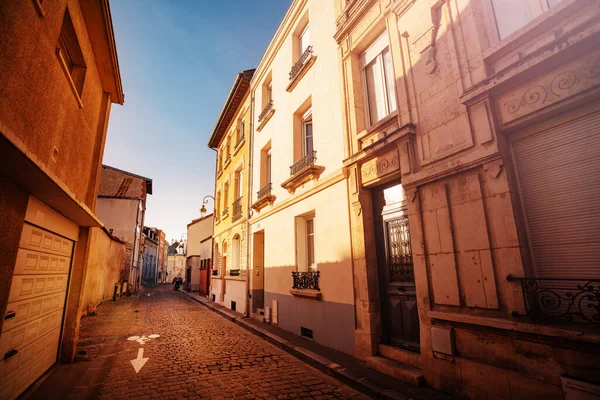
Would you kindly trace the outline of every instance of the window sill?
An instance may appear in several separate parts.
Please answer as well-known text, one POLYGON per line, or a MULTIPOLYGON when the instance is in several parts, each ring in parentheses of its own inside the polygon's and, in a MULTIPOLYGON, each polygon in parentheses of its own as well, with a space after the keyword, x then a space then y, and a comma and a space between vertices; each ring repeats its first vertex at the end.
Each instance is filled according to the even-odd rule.
POLYGON ((440 311, 428 311, 427 316, 432 319, 469 324, 525 333, 572 340, 581 342, 600 343, 600 333, 596 331, 592 331, 597 327, 593 327, 590 330, 585 332, 581 330, 581 326, 575 326, 571 328, 559 327, 529 322, 523 322, 502 318, 484 317, 440 311))
POLYGON ((271 195, 265 195, 258 199, 257 201, 252 204, 252 208, 258 212, 260 210, 268 205, 273 205, 276 198, 275 196, 271 195))
POLYGON ((321 300, 322 295, 320 291, 316 290, 306 289, 291 289, 290 292, 293 296, 308 298, 311 298, 317 300, 321 300))
POLYGON ((231 156, 229 156, 225 162, 223 166, 223 170, 224 170, 228 167, 231 162, 231 156))
POLYGON ((263 128, 268 122, 271 119, 275 112, 275 108, 272 108, 264 117, 259 123, 259 124, 256 129, 259 133, 263 128))
POLYGON ((223 278, 226 280, 239 281, 245 281, 246 279, 246 277, 244 276, 229 276, 229 275, 223 278))
POLYGON ((71 76, 69 69, 62 56, 61 55, 61 51, 58 47, 56 50, 56 55, 59 61, 62 70, 68 82, 72 92, 73 93, 78 104, 79 108, 83 108, 82 100, 79 94, 71 76))
POLYGON ((297 85, 310 68, 315 62, 317 57, 315 55, 311 55, 311 57, 307 60, 305 62, 301 68, 288 85, 286 89, 287 92, 291 92, 297 85))
POLYGON ((282 187, 287 190, 290 194, 294 194, 295 190, 302 185, 313 180, 318 180, 321 174, 325 169, 323 166, 320 166, 312 164, 314 165, 309 165, 297 172, 288 179, 281 184, 282 187))
POLYGON ((217 176, 217 180, 223 173, 223 169, 220 169, 217 173, 216 178, 217 176))

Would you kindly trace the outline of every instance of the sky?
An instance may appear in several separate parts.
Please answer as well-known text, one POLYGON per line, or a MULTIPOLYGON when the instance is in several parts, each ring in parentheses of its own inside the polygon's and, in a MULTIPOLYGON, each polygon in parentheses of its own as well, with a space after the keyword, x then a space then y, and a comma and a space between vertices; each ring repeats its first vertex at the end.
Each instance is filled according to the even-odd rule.
MULTIPOLYGON (((189 222, 199 217, 203 196, 214 195, 215 152, 206 144, 238 72, 256 67, 291 2, 287 0, 111 0, 110 4, 125 99, 124 106, 112 105, 103 163, 153 179, 153 194, 148 196, 145 225, 156 227, 165 231, 168 240, 181 238, 189 222)), ((211 212, 214 206, 212 199, 208 199, 207 209, 211 212)))

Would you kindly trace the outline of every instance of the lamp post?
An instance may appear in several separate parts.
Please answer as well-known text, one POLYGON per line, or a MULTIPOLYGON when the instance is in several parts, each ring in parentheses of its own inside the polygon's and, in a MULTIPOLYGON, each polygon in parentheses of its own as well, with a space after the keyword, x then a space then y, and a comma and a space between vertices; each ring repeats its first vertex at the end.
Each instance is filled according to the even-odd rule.
POLYGON ((201 217, 204 217, 207 211, 206 207, 205 206, 208 202, 208 198, 212 198, 213 200, 213 205, 215 200, 216 199, 212 196, 208 195, 204 197, 202 201, 202 206, 200 210, 201 217))

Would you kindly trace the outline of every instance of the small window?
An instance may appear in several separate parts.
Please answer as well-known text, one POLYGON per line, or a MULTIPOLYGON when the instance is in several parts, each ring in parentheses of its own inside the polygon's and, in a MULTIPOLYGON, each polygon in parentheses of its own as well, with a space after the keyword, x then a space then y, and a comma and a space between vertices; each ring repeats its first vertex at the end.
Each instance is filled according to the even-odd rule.
POLYGON ((392 61, 388 43, 387 33, 384 33, 380 38, 376 40, 366 52, 361 57, 361 65, 366 105, 367 125, 372 126, 382 119, 396 110, 397 106, 392 61))
POLYGON ((266 155, 266 159, 265 161, 266 165, 265 167, 266 179, 266 183, 268 184, 272 183, 271 178, 272 180, 271 173, 271 150, 269 150, 266 155))
POLYGON ((307 259, 308 271, 312 272, 316 271, 315 254, 315 241, 314 222, 314 218, 311 218, 306 221, 306 230, 307 252, 307 259))
POLYGON ((83 89, 86 72, 86 66, 82 51, 68 9, 65 12, 61 29, 57 43, 56 53, 60 60, 66 73, 72 84, 73 88, 78 96, 81 97, 83 89))
POLYGON ((233 237, 232 246, 232 254, 233 258, 232 265, 232 269, 237 270, 241 269, 241 252, 240 237, 241 236, 237 235, 233 237))
POLYGON ((315 248, 315 221, 314 212, 306 215, 296 217, 296 239, 297 271, 300 272, 316 272, 317 268, 315 248))
POLYGON ((312 116, 312 112, 310 109, 305 115, 302 121, 302 129, 303 151, 304 156, 308 155, 312 153, 314 149, 313 144, 313 131, 312 116))
POLYGON ((236 190, 235 196, 237 201, 242 196, 243 190, 242 184, 243 180, 242 181, 243 175, 243 170, 238 170, 240 171, 236 171, 236 175, 235 180, 236 185, 235 192, 236 190))

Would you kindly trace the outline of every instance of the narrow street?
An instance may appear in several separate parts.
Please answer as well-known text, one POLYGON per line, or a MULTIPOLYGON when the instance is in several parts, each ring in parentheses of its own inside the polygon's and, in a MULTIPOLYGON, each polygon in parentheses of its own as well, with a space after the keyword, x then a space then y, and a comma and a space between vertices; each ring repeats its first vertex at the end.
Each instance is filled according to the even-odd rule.
POLYGON ((257 398, 283 399, 290 398, 365 398, 363 395, 309 366, 192 300, 183 293, 173 291, 171 285, 165 285, 152 289, 147 289, 139 298, 133 297, 123 299, 115 303, 108 302, 99 307, 97 315, 82 320, 79 362, 61 366, 35 390, 31 398, 66 398, 66 392, 72 398, 96 398, 104 399, 145 398, 257 398), (136 374, 131 361, 136 359, 141 348, 147 361, 136 374), (143 344, 127 338, 145 336, 153 337, 143 344))

